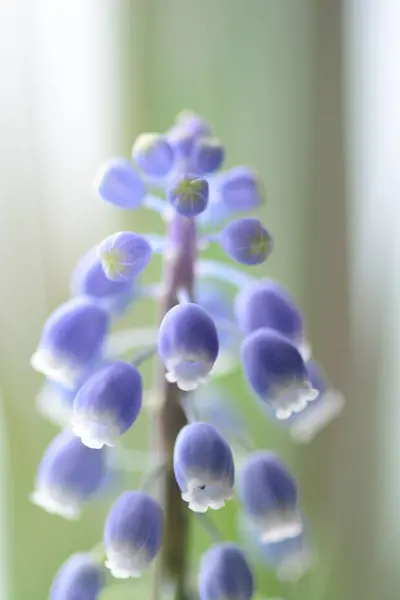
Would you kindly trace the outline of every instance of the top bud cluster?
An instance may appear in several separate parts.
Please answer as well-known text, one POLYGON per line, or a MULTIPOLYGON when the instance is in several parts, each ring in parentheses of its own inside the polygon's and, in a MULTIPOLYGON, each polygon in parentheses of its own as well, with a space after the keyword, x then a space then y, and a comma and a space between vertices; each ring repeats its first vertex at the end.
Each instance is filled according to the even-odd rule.
MULTIPOLYGON (((169 299, 154 340, 142 339, 140 344, 150 353, 157 352, 165 368, 165 379, 179 390, 192 393, 190 403, 184 395, 189 423, 177 435, 172 461, 175 479, 189 508, 196 512, 219 509, 234 495, 235 472, 231 441, 224 430, 229 420, 229 406, 222 419, 206 418, 206 406, 197 390, 217 371, 222 355, 236 366, 238 354, 249 388, 271 418, 289 428, 296 439, 306 441, 341 409, 343 398, 332 390, 315 363, 311 361, 303 319, 298 307, 282 287, 270 279, 259 280, 225 263, 204 260, 197 255, 210 243, 217 242, 229 257, 244 266, 264 263, 273 248, 272 238, 258 218, 237 215, 262 206, 262 187, 253 170, 238 166, 219 173, 225 158, 224 146, 212 133, 206 121, 192 113, 183 113, 165 134, 148 133, 139 136, 133 146, 132 159, 113 159, 105 164, 96 178, 95 191, 101 199, 123 209, 149 208, 161 214, 167 223, 166 237, 129 231, 115 232, 89 251, 74 269, 71 285, 72 298, 55 310, 46 322, 31 365, 47 377, 40 403, 41 412, 67 429, 48 446, 37 475, 33 501, 47 510, 71 519, 77 516, 83 504, 102 490, 111 466, 104 453, 115 446, 135 422, 142 407, 142 380, 139 369, 143 353, 128 363, 110 351, 110 326, 115 318, 130 307, 137 297, 169 299), (148 287, 140 284, 140 275, 155 253, 164 254, 164 279, 148 287), (240 289, 233 305, 217 286, 222 281, 240 289), (220 225, 219 233, 209 233, 206 228, 220 225), (190 418, 190 406, 200 418, 190 418), (164 194, 154 195, 152 189, 164 190, 164 194)), ((239 478, 238 493, 254 535, 275 559, 275 567, 303 549, 303 520, 298 504, 296 483, 277 457, 269 452, 255 452, 247 459, 239 478), (296 543, 279 549, 275 544, 296 539, 296 543)), ((132 577, 140 574, 155 557, 162 542, 163 511, 159 503, 142 490, 122 493, 110 510, 104 529, 105 563, 115 577, 132 577)), ((252 573, 240 548, 222 544, 204 555, 199 577, 200 600, 220 598, 250 600, 253 594, 252 573)), ((82 584, 82 570, 94 568, 86 553, 69 560, 55 579, 51 599, 70 600, 75 587, 82 584)), ((102 585, 98 564, 83 597, 95 600, 102 585)), ((219 407, 217 389, 210 383, 207 388, 214 409, 219 407)))

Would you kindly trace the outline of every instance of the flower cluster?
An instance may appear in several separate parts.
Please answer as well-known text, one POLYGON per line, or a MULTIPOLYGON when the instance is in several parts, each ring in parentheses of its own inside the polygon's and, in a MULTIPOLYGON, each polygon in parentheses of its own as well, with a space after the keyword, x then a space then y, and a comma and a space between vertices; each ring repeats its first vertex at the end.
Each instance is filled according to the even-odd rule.
MULTIPOLYGON (((205 121, 194 113, 182 113, 168 132, 140 134, 133 146, 132 159, 118 158, 108 161, 100 170, 95 181, 96 196, 120 209, 135 210, 141 207, 156 211, 166 221, 166 236, 125 231, 110 234, 79 261, 72 274, 71 298, 49 315, 31 364, 47 378, 38 398, 39 411, 63 429, 49 445, 39 466, 32 501, 49 512, 76 519, 87 502, 98 497, 108 482, 114 463, 112 456, 125 433, 133 427, 144 404, 140 362, 158 353, 169 388, 186 413, 187 424, 176 431, 174 447, 164 448, 165 458, 188 509, 198 513, 221 509, 235 494, 235 465, 233 445, 241 439, 241 419, 231 419, 229 401, 221 405, 210 378, 226 373, 241 363, 248 387, 270 418, 289 428, 294 439, 305 442, 342 409, 343 398, 331 389, 316 363, 312 362, 302 314, 287 292, 273 280, 262 280, 233 266, 199 256, 213 242, 234 262, 251 267, 265 262, 274 247, 271 235, 259 219, 242 214, 261 206, 265 197, 257 175, 247 167, 235 167, 221 172, 226 150, 205 121), (130 310, 139 296, 160 301, 165 309, 158 330, 128 333, 120 347, 121 332, 111 333, 116 318, 130 310), (156 252, 164 256, 163 280, 143 286, 140 276, 156 252), (238 290, 233 305, 223 285, 227 284, 238 290), (126 353, 136 348, 141 351, 126 361, 126 353)), ((141 576, 162 548, 163 531, 169 526, 167 509, 144 488, 121 493, 110 508, 104 527, 102 561, 95 552, 72 555, 62 567, 52 584, 51 600, 97 599, 104 584, 104 565, 116 579, 141 576)), ((239 469, 237 480, 238 497, 255 540, 278 570, 287 557, 286 548, 300 548, 304 535, 296 481, 278 457, 268 450, 250 452, 239 469)), ((216 544, 202 556, 197 587, 200 600, 251 600, 255 585, 250 563, 240 547, 230 542, 216 544)))

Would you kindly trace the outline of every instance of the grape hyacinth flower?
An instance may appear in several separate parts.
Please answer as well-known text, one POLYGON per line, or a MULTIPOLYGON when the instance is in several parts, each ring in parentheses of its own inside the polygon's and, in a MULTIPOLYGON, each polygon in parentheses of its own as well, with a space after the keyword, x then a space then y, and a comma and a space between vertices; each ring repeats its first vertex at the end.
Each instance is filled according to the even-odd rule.
POLYGON ((202 137, 196 142, 193 152, 193 167, 195 171, 201 174, 206 174, 213 173, 221 167, 223 163, 225 155, 225 149, 221 141, 214 137, 202 137))
POLYGON ((207 207, 209 194, 209 187, 206 179, 189 176, 184 176, 172 181, 167 189, 167 197, 170 203, 175 209, 178 214, 185 217, 195 217, 204 211, 207 207))
POLYGON ((271 236, 258 219, 249 217, 233 221, 224 228, 220 235, 220 242, 221 246, 228 256, 239 263, 247 265, 255 265, 263 263, 272 251, 273 247, 273 242, 271 236))
POLYGON ((86 297, 78 297, 68 301, 55 310, 47 320, 43 329, 38 349, 32 357, 31 364, 35 370, 43 373, 50 379, 68 388, 73 388, 82 376, 94 363, 99 357, 109 324, 109 315, 97 304, 86 297))
POLYGON ((219 432, 212 424, 197 422, 185 426, 179 433, 175 444, 173 460, 175 476, 184 500, 194 512, 206 512, 209 507, 215 510, 222 508, 227 500, 231 499, 233 495, 234 475, 234 466, 232 452, 229 445, 219 432))
MULTIPOLYGON (((194 394, 188 394, 210 379, 226 377, 235 367, 242 367, 248 384, 266 411, 299 438, 316 430, 337 405, 324 378, 317 378, 305 352, 305 327, 300 311, 285 290, 272 280, 255 281, 254 274, 240 267, 262 264, 273 250, 273 238, 258 218, 240 214, 258 208, 264 202, 264 189, 253 169, 240 165, 221 172, 226 150, 206 121, 194 112, 183 112, 165 133, 144 133, 133 144, 131 160, 116 158, 103 165, 94 183, 97 197, 124 210, 151 209, 161 218, 166 233, 120 231, 101 241, 79 261, 72 275, 71 293, 74 297, 54 311, 45 324, 32 364, 48 378, 37 403, 42 413, 62 427, 69 427, 48 446, 38 471, 32 500, 50 511, 73 519, 85 503, 110 487, 109 473, 146 470, 146 461, 130 448, 119 447, 130 438, 124 435, 137 419, 142 405, 141 364, 156 353, 159 360, 153 403, 144 403, 157 432, 149 456, 158 463, 156 473, 147 474, 141 491, 126 491, 113 504, 106 519, 103 543, 107 567, 116 578, 137 577, 161 553, 152 595, 157 598, 171 591, 171 600, 191 598, 188 537, 190 511, 205 513, 209 508, 220 509, 233 496, 235 469, 230 440, 244 466, 239 479, 239 494, 259 544, 270 552, 278 573, 296 553, 289 550, 304 539, 301 511, 298 506, 296 483, 275 455, 261 452, 248 456, 253 440, 233 406, 231 395, 204 385, 194 394), (158 303, 159 324, 119 327, 108 336, 109 329, 141 296, 158 303), (162 276, 140 288, 137 279, 149 263, 153 252, 162 256, 162 276), (239 265, 202 257, 210 242, 217 242, 226 255, 239 265), (238 291, 234 312, 223 288, 227 284, 238 291), (162 505, 147 494, 156 477, 162 505), (111 465, 107 447, 118 443, 111 465), (204 278, 213 284, 206 290, 204 278), (133 359, 127 353, 137 351, 133 359)), ((219 544, 204 554, 199 573, 200 600, 250 600, 253 595, 253 577, 241 549, 232 544, 219 544)), ((53 584, 51 600, 96 600, 101 587, 80 587, 80 581, 87 583, 82 556, 64 564, 53 584)), ((208 514, 199 519, 214 539, 221 539, 208 514)))
POLYGON ((166 136, 155 133, 146 133, 138 136, 133 146, 132 152, 132 156, 136 164, 143 173, 148 176, 154 178, 163 178, 170 172, 174 164, 174 151, 166 136))
POLYGON ((135 209, 139 207, 143 201, 146 194, 146 186, 129 161, 125 159, 112 159, 102 166, 98 174, 94 184, 94 188, 101 199, 118 207, 124 209, 135 209))
POLYGON ((220 175, 217 181, 218 193, 222 203, 232 211, 248 211, 260 207, 264 201, 264 195, 260 181, 258 177, 252 170, 245 167, 234 167, 220 175))
POLYGON ((276 282, 271 279, 251 282, 240 291, 235 300, 235 311, 238 325, 243 334, 247 335, 260 328, 270 328, 280 333, 297 345, 303 341, 304 335, 304 328, 303 319, 300 311, 284 289, 276 282))
POLYGON ((314 562, 314 558, 310 546, 307 541, 304 533, 298 534, 298 536, 281 540, 277 542, 262 544, 260 549, 262 554, 271 567, 275 570, 278 578, 282 581, 287 581, 296 582, 311 568, 314 562))
POLYGON ((78 517, 83 504, 91 498, 102 488, 107 472, 106 451, 96 451, 86 447, 69 431, 63 431, 50 444, 46 450, 39 467, 36 477, 35 489, 31 496, 32 502, 43 508, 50 513, 57 514, 67 519, 74 519, 78 517))
POLYGON ((78 553, 69 557, 61 567, 55 577, 53 581, 50 593, 50 600, 98 600, 105 582, 104 572, 102 568, 89 553, 78 553))
POLYGON ((96 249, 93 249, 80 259, 73 272, 71 279, 71 292, 73 296, 86 296, 97 302, 103 309, 111 314, 117 315, 122 314, 132 301, 134 299, 135 285, 134 281, 113 281, 106 276, 101 261, 97 255, 96 249))
POLYGON ((305 531, 294 537, 288 538, 273 542, 263 542, 258 538, 256 528, 254 524, 245 514, 240 513, 238 522, 238 526, 241 538, 245 548, 251 555, 252 559, 264 567, 266 562, 273 569, 280 580, 294 582, 299 580, 304 574, 310 570, 316 560, 316 556, 308 535, 305 531))
POLYGON ((287 419, 294 413, 300 412, 305 409, 308 403, 316 399, 318 392, 314 390, 309 380, 306 365, 298 349, 289 340, 272 329, 263 328, 253 332, 244 339, 241 353, 244 372, 250 386, 258 397, 273 409, 277 419, 287 419))
POLYGON ((170 382, 176 382, 179 388, 186 391, 196 389, 199 384, 205 382, 218 356, 219 346, 217 330, 214 322, 207 312, 195 303, 188 303, 175 306, 167 312, 162 321, 159 329, 158 350, 166 370, 166 379, 170 382))
POLYGON ((142 572, 146 569, 158 553, 161 544, 163 525, 163 513, 160 505, 146 493, 139 491, 129 491, 123 493, 112 506, 106 520, 104 534, 104 546, 107 559, 106 564, 114 577, 121 579, 140 576, 142 572))
POLYGON ((239 474, 239 496, 245 510, 254 523, 259 533, 259 537, 262 542, 276 542, 288 538, 297 537, 303 531, 303 526, 297 503, 297 486, 294 479, 275 454, 260 451, 253 454, 248 458, 239 474))
POLYGON ((250 567, 246 559, 242 550, 235 544, 229 542, 215 545, 203 554, 201 561, 200 570, 198 580, 198 587, 200 600, 251 600, 254 592, 254 578, 250 567))
POLYGON ((102 265, 106 277, 112 281, 117 282, 131 282, 143 271, 150 261, 152 254, 151 246, 145 238, 132 232, 119 232, 110 236, 101 242, 97 249, 97 253, 102 265))
POLYGON ((114 446, 119 436, 125 433, 134 423, 140 411, 142 402, 142 377, 136 368, 130 364, 122 361, 114 361, 97 370, 81 387, 74 401, 71 427, 75 435, 81 438, 83 444, 90 448, 99 449, 105 445, 114 446))

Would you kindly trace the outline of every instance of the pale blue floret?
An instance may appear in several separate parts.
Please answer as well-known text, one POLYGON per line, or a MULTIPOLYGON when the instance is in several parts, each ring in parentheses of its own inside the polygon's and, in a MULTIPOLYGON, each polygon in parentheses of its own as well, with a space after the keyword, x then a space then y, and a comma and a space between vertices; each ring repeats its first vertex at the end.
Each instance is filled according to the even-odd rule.
POLYGON ((259 533, 259 539, 265 543, 275 542, 288 538, 297 537, 303 530, 302 520, 297 503, 297 487, 296 482, 285 466, 276 455, 268 452, 259 451, 251 455, 246 461, 239 474, 239 484, 238 489, 240 499, 246 512, 253 521, 259 533))
POLYGON ((318 391, 313 388, 309 380, 307 368, 298 348, 286 338, 272 329, 262 328, 254 331, 246 337, 242 343, 241 355, 244 372, 249 385, 256 395, 274 411, 276 417, 283 420, 288 419, 292 414, 303 411, 309 402, 313 401, 318 395, 318 391))
POLYGON ((97 248, 97 253, 102 265, 106 277, 112 281, 117 282, 132 282, 143 271, 150 261, 152 254, 151 246, 144 236, 128 231, 119 232, 108 237, 99 244, 97 248))
POLYGON ((171 383, 176 382, 179 388, 186 391, 196 389, 198 385, 206 380, 213 367, 218 356, 219 348, 218 333, 214 322, 208 313, 194 302, 182 305, 178 305, 169 310, 162 320, 159 330, 158 343, 158 350, 166 370, 166 378, 171 383))
POLYGON ((69 557, 60 568, 55 577, 52 584, 50 594, 50 600, 98 600, 103 587, 105 583, 104 573, 102 568, 89 553, 78 553, 69 557))
POLYGON ((106 555, 106 565, 114 577, 121 579, 126 579, 132 577, 139 577, 150 564, 157 554, 161 545, 163 525, 163 513, 159 503, 142 491, 126 491, 113 504, 107 516, 104 532, 104 543, 106 555))
POLYGON ((123 158, 119 158, 110 160, 102 166, 96 178, 94 185, 95 191, 101 199, 114 205, 124 209, 135 209, 140 206, 146 194, 146 188, 144 182, 134 169, 130 161, 123 158))
POLYGON ((241 548, 235 544, 228 542, 216 545, 212 547, 203 554, 201 561, 198 582, 198 587, 200 600, 252 600, 254 591, 254 579, 252 571, 241 548))
POLYGON ((219 509, 225 505, 225 501, 230 499, 233 495, 234 475, 234 466, 232 452, 230 446, 216 428, 208 423, 197 422, 185 426, 178 435, 174 450, 174 468, 175 476, 182 493, 183 500, 188 503, 190 509, 196 512, 206 512, 208 508, 219 509))
POLYGON ((109 326, 109 314, 94 301, 86 297, 79 297, 68 301, 57 308, 48 318, 44 326, 38 348, 31 360, 31 365, 38 371, 43 373, 47 378, 73 390, 84 375, 95 363, 101 356, 101 351, 109 326))
POLYGON ((219 239, 222 249, 234 260, 242 264, 249 265, 255 265, 263 263, 271 253, 273 248, 273 241, 270 235, 258 219, 248 217, 233 221, 226 225, 220 234, 219 239))
POLYGON ((35 489, 31 496, 33 502, 47 511, 64 517, 68 519, 74 519, 78 517, 84 503, 93 497, 103 486, 107 472, 106 452, 88 448, 76 437, 69 431, 63 431, 50 444, 44 454, 36 475, 35 489))
POLYGON ((147 176, 157 178, 163 178, 172 170, 175 158, 174 151, 166 136, 155 133, 142 133, 136 140, 133 146, 132 155, 134 160, 141 171, 147 176))
POLYGON ((209 192, 209 188, 207 180, 202 178, 189 176, 181 176, 171 181, 167 189, 167 199, 179 215, 186 217, 194 217, 205 211, 208 203, 209 192))
POLYGON ((132 426, 139 414, 142 403, 142 378, 137 369, 129 363, 121 361, 113 361, 99 369, 81 387, 74 401, 71 427, 73 431, 88 448, 101 448, 105 445, 114 446, 118 439, 122 435, 132 426))

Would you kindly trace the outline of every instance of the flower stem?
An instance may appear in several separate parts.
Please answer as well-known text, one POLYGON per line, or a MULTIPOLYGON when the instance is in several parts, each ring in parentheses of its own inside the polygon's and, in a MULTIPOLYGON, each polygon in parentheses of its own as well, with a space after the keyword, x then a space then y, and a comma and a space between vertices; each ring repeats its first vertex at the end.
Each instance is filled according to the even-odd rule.
MULTIPOLYGON (((176 438, 180 430, 188 423, 181 405, 181 393, 177 386, 166 381, 164 369, 159 365, 156 382, 157 389, 161 399, 156 420, 157 429, 155 437, 159 445, 158 451, 165 456, 166 469, 161 479, 162 483, 161 497, 164 509, 164 537, 161 555, 158 562, 154 588, 154 600, 160 600, 160 587, 167 585, 174 590, 174 600, 186 600, 188 585, 187 579, 188 539, 189 532, 188 511, 175 480, 173 469, 173 452, 176 438)), ((196 256, 196 231, 194 221, 175 214, 168 223, 167 248, 165 256, 163 285, 165 292, 160 304, 161 319, 178 301, 178 292, 182 289, 188 290, 189 297, 193 297, 194 281, 194 268, 196 256)))

